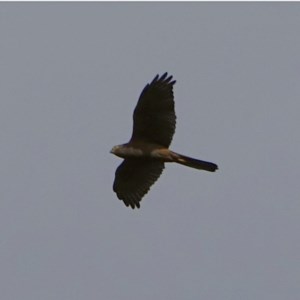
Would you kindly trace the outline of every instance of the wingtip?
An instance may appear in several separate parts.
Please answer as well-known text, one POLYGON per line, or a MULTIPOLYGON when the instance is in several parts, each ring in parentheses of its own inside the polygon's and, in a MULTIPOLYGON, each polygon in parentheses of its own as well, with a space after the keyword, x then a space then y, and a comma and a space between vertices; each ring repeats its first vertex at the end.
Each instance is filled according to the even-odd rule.
POLYGON ((138 203, 125 203, 125 204, 128 208, 130 206, 134 211, 135 208, 139 209, 140 208, 140 204, 138 203))
MULTIPOLYGON (((168 74, 168 72, 165 72, 160 78, 160 80, 165 80, 167 78, 168 74)), ((172 77, 172 76, 171 75, 171 77, 172 77)))

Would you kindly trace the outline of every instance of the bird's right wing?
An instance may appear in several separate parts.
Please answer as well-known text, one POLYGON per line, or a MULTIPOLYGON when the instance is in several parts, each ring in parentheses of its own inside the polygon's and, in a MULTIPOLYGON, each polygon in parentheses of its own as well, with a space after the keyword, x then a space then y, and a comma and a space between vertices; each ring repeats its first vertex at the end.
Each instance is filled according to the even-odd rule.
POLYGON ((119 199, 123 201, 126 206, 131 206, 131 208, 140 207, 140 202, 145 194, 149 191, 150 187, 154 184, 161 174, 164 168, 164 163, 160 161, 147 160, 133 159, 125 159, 117 169, 115 175, 115 180, 113 185, 113 189, 116 193, 119 199))

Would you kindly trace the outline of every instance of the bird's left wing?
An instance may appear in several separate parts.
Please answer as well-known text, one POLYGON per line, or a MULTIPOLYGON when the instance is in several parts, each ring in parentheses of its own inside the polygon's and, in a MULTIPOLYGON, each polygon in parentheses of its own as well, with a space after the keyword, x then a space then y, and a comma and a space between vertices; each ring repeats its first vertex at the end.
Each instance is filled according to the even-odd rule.
POLYGON ((150 143, 153 143, 168 147, 170 144, 175 131, 176 119, 174 104, 173 86, 176 81, 172 80, 172 76, 168 76, 165 72, 161 77, 157 75, 150 84, 147 84, 143 90, 140 96, 133 115, 133 134, 132 132, 131 142, 138 140, 143 140, 150 143))

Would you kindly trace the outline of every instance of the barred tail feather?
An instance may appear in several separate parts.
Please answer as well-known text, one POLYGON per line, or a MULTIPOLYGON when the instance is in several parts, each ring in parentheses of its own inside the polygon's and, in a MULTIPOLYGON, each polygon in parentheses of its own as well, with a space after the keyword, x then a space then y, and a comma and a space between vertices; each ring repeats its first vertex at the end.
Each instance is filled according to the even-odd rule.
POLYGON ((180 164, 193 168, 201 170, 203 170, 211 172, 215 172, 218 168, 218 167, 216 164, 209 162, 196 159, 179 154, 177 154, 177 158, 175 161, 180 164))

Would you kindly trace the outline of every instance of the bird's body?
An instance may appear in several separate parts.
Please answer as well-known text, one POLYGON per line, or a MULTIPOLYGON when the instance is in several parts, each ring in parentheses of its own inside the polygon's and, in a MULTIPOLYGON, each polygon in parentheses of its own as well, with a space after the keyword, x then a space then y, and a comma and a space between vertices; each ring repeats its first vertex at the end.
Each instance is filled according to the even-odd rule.
POLYGON ((144 146, 139 146, 138 144, 134 145, 129 143, 121 145, 114 146, 111 151, 115 155, 125 159, 135 158, 137 159, 139 158, 151 160, 160 160, 166 163, 169 162, 173 162, 185 165, 194 168, 213 172, 217 169, 217 165, 213 163, 208 162, 196 159, 179 154, 170 150, 169 149, 157 144, 147 144, 144 146))
POLYGON ((111 153, 124 159, 123 163, 117 168, 113 189, 116 193, 119 199, 124 201, 125 205, 139 208, 141 199, 148 191, 161 174, 164 168, 164 163, 173 162, 197 169, 213 172, 218 169, 217 165, 213 163, 195 159, 172 151, 169 148, 175 130, 176 120, 173 97, 173 86, 176 82, 172 80, 172 76, 167 77, 167 72, 160 77, 157 75, 150 84, 146 85, 141 94, 133 115, 134 123, 132 137, 128 143, 112 147, 111 153))

